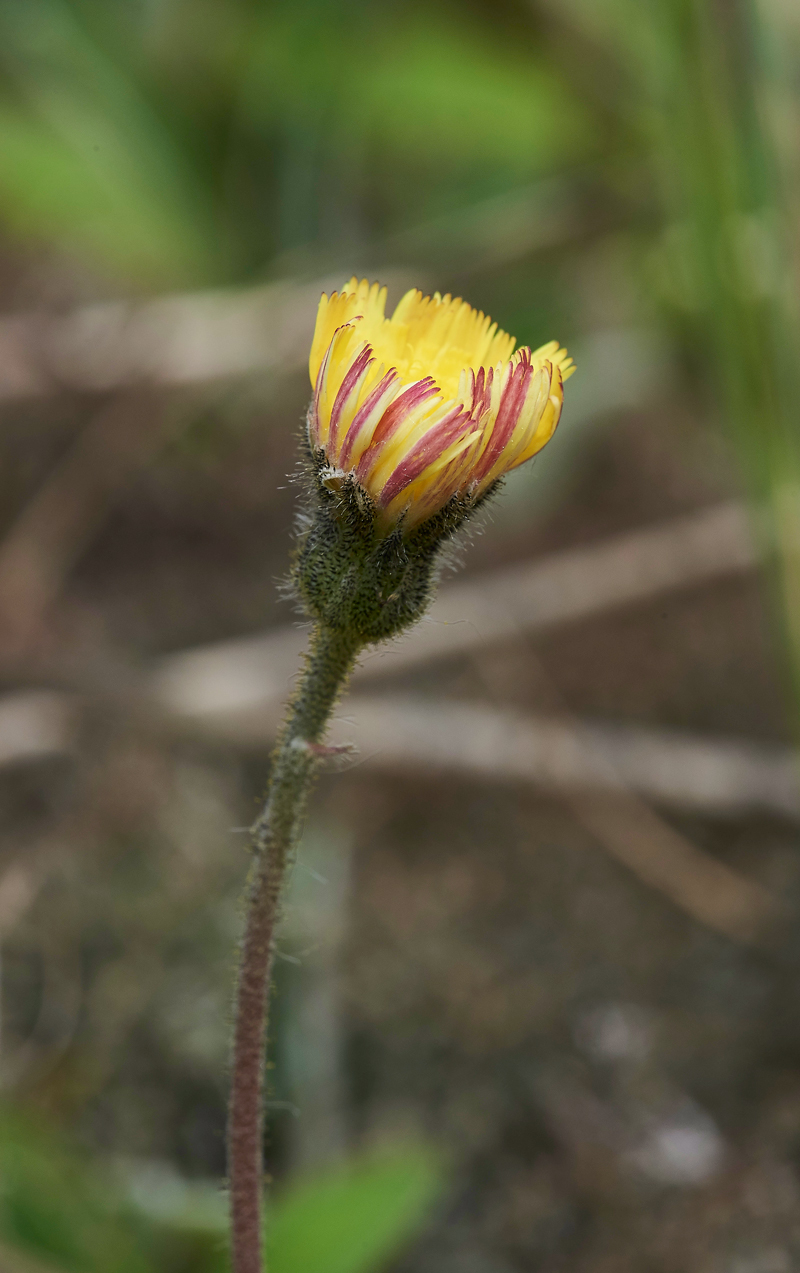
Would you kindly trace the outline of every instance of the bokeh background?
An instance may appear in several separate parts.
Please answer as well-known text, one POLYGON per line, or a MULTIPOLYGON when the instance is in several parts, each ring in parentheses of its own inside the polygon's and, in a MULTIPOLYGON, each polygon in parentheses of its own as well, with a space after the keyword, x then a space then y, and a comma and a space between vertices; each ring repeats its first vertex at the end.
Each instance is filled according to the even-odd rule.
POLYGON ((366 658, 331 732, 359 750, 321 778, 287 898, 273 1000, 268 1143, 273 1273, 789 1273, 800 1265, 800 883, 797 739, 800 675, 800 442, 797 315, 800 188, 800 9, 787 0, 0 0, 0 949, 0 1265, 4 1273, 217 1273, 225 1268, 224 1129, 229 1013, 247 838, 305 633, 281 587, 291 551, 298 435, 309 393, 306 358, 318 296, 354 274, 385 280, 393 303, 410 285, 464 296, 532 347, 557 336, 579 363, 555 441, 509 484, 443 583, 434 614, 391 652, 366 658))

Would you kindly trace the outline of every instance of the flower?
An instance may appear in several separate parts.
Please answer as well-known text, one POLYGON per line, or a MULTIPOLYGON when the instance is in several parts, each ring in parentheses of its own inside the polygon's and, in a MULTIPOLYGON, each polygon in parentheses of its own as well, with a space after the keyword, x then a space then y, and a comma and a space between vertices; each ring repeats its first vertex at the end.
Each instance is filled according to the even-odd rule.
POLYGON ((314 393, 308 421, 310 443, 324 453, 336 476, 353 473, 375 502, 383 525, 402 523, 409 530, 442 508, 455 495, 477 499, 499 478, 535 455, 552 436, 561 412, 564 381, 576 368, 564 349, 554 340, 532 352, 525 346, 514 352, 515 340, 460 298, 411 290, 401 300, 390 319, 385 316, 386 288, 353 278, 342 290, 321 298, 308 368, 314 393))

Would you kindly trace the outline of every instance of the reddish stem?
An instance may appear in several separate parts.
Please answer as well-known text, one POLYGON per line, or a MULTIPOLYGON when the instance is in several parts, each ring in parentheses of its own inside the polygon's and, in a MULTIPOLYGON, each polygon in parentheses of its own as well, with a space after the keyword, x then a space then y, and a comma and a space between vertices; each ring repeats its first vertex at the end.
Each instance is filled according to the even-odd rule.
POLYGON ((319 628, 314 634, 305 670, 277 748, 264 810, 252 829, 254 861, 247 897, 247 921, 242 943, 236 999, 228 1130, 228 1159, 233 1273, 262 1273, 263 1133, 264 1119, 263 1092, 269 989, 276 922, 286 863, 297 842, 308 792, 319 760, 327 751, 320 744, 331 712, 355 659, 358 644, 342 634, 319 628))

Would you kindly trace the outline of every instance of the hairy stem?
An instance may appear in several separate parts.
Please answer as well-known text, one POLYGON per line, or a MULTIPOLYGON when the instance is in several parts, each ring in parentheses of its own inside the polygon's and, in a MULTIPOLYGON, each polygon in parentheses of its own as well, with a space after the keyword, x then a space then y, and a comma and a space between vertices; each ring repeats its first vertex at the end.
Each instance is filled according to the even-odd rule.
POLYGON ((276 918, 286 864, 298 840, 307 796, 318 762, 320 745, 333 706, 353 665, 359 646, 352 638, 320 626, 314 632, 306 665, 277 746, 265 805, 252 830, 253 863, 246 900, 247 919, 241 950, 236 1000, 228 1131, 228 1159, 233 1273, 262 1273, 263 1092, 268 999, 276 918))

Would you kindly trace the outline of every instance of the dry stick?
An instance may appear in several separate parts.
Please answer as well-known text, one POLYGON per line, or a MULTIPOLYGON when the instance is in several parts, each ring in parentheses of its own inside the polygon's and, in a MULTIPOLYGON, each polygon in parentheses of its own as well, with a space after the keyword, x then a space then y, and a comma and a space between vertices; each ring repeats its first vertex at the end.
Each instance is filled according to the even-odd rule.
POLYGON ((70 570, 93 537, 121 489, 164 446, 166 431, 164 395, 144 388, 115 399, 95 415, 21 513, 0 545, 0 648, 5 655, 19 653, 38 632, 48 608, 57 597, 70 570))
MULTIPOLYGON (((51 395, 66 387, 84 392, 105 392, 143 383, 184 386, 266 372, 285 374, 305 364, 320 294, 340 284, 345 274, 338 269, 311 282, 286 278, 253 288, 216 290, 158 296, 146 301, 103 301, 79 307, 66 314, 28 313, 0 316, 0 403, 51 395)), ((385 239, 378 246, 387 260, 415 261, 414 267, 383 265, 379 276, 399 293, 420 282, 420 261, 428 258, 440 264, 443 251, 457 260, 461 274, 466 258, 471 272, 580 239, 587 232, 616 232, 608 222, 599 223, 595 205, 588 220, 579 181, 548 177, 510 194, 481 201, 456 216, 437 218, 385 239)))
MULTIPOLYGON (((736 941, 748 944, 767 944, 790 916, 790 912, 757 881, 749 880, 691 842, 665 820, 627 784, 607 746, 603 748, 597 735, 593 741, 571 712, 557 684, 523 632, 517 634, 528 671, 533 671, 548 705, 559 711, 562 727, 572 728, 574 757, 598 783, 606 781, 608 790, 582 791, 579 783, 564 792, 565 803, 577 820, 601 843, 608 853, 634 873, 646 885, 662 893, 696 921, 736 941)), ((492 681, 491 664, 472 659, 485 683, 492 681)))
MULTIPOLYGON (((747 509, 737 503, 725 503, 583 546, 560 550, 538 559, 443 586, 423 622, 361 663, 356 673, 358 681, 418 666, 435 658, 474 652, 494 642, 516 639, 520 633, 545 631, 561 624, 578 622, 613 609, 651 601, 669 590, 686 589, 754 569, 758 559, 750 534, 747 509)), ((304 634, 296 628, 283 628, 265 635, 219 642, 166 657, 154 674, 151 692, 170 713, 213 728, 238 713, 275 711, 277 720, 288 682, 304 644, 304 634)))
POLYGON ((791 910, 759 883, 732 869, 696 845, 668 823, 632 792, 621 791, 609 796, 571 794, 568 804, 576 818, 603 846, 610 855, 629 869, 647 886, 656 890, 701 924, 735 941, 746 944, 769 945, 792 917, 791 910))
MULTIPOLYGON (((591 722, 574 716, 561 707, 557 716, 531 715, 509 708, 472 701, 395 694, 369 697, 354 693, 349 702, 347 720, 353 722, 364 763, 372 769, 448 772, 499 782, 523 782, 545 790, 614 796, 626 790, 651 803, 725 819, 767 813, 796 822, 800 820, 799 757, 793 750, 722 738, 712 739, 665 729, 649 729, 629 724, 591 722)), ((229 729, 219 736, 245 746, 270 739, 268 719, 260 730, 252 716, 237 735, 229 729)))
POLYGON ((264 809, 252 828, 253 863, 247 896, 247 919, 241 951, 236 1003, 228 1133, 229 1177, 233 1273, 262 1273, 263 1091, 268 997, 276 919, 287 861, 297 842, 307 797, 320 757, 326 755, 322 740, 331 713, 353 665, 359 646, 351 637, 319 627, 315 629, 302 678, 277 747, 264 809))

